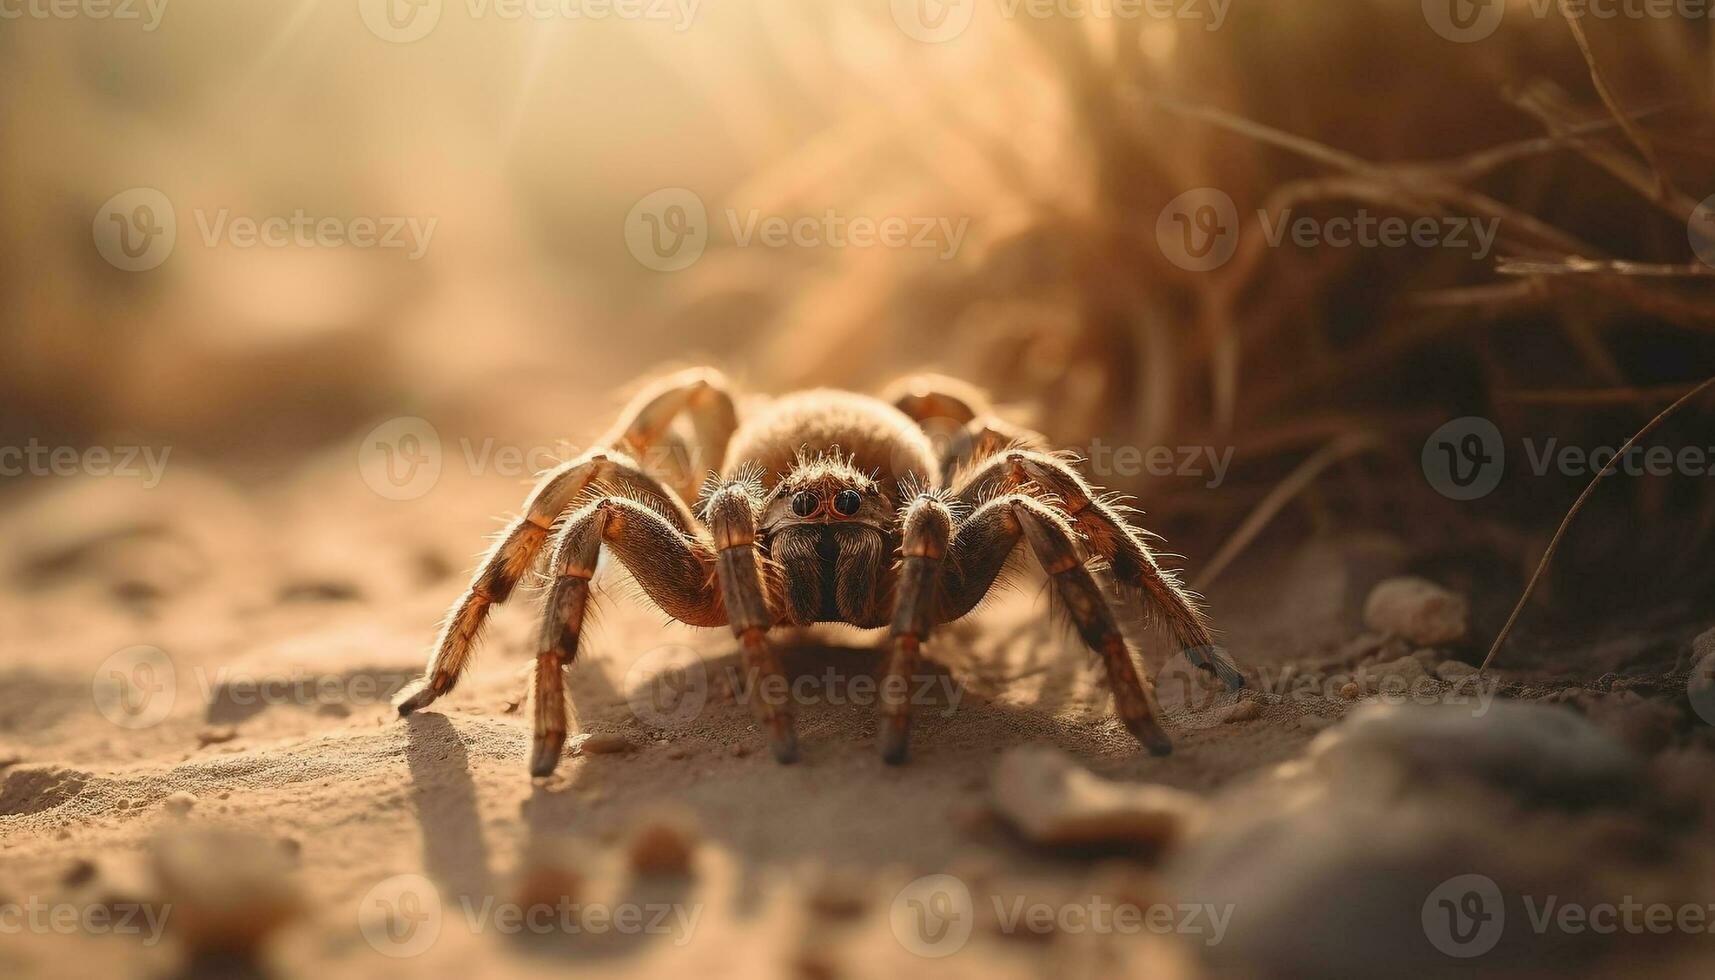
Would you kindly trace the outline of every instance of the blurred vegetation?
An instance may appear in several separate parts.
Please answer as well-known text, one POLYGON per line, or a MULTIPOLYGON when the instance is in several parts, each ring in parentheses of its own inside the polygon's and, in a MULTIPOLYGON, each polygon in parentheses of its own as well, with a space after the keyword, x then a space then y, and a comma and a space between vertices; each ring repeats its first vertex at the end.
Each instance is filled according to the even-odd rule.
MULTIPOLYGON (((1235 468, 1219 489, 1172 477, 1123 486, 1207 555, 1259 508, 1278 507, 1269 535, 1380 526, 1442 551, 1485 550, 1507 576, 1529 566, 1581 479, 1512 479, 1481 505, 1452 505, 1425 483, 1417 459, 1427 433, 1454 416, 1486 415, 1510 436, 1610 447, 1715 367, 1715 280, 1698 271, 1686 231, 1692 207, 1715 190, 1715 21, 1586 18, 1589 53, 1555 8, 1516 2, 1492 38, 1460 45, 1435 34, 1419 0, 1237 0, 1218 31, 1201 20, 1000 17, 987 4, 961 37, 926 45, 897 28, 886 2, 703 4, 693 24, 474 20, 456 3, 428 38, 395 46, 368 33, 349 3, 175 0, 155 33, 104 22, 13 21, 0 28, 0 331, 0 440, 166 440, 217 464, 267 469, 401 411, 576 438, 602 426, 581 413, 654 364, 712 359, 758 391, 819 384, 876 387, 903 371, 932 367, 984 384, 1047 433, 1069 443, 1234 446, 1235 468), (1187 272, 1165 258, 1154 228, 1164 205, 1198 186, 1228 193, 1240 213, 1480 215, 1502 219, 1497 253, 1478 260, 1459 250, 1269 247, 1247 219, 1233 260, 1210 272, 1187 272), (203 248, 190 213, 225 208, 239 214, 404 215, 438 219, 433 247, 419 263, 385 251, 203 248), (726 211, 969 217, 966 244, 949 262, 916 250, 737 248, 722 231, 726 211), (91 249, 90 218, 111 194, 138 185, 159 188, 178 205, 181 245, 151 273, 120 273, 91 249), (671 185, 698 192, 717 231, 704 258, 682 274, 648 271, 626 252, 621 223, 639 197, 671 185)), ((1647 479, 1606 488, 1562 556, 1566 587, 1612 598, 1669 580, 1704 591, 1715 500, 1707 479, 1647 479)), ((1702 403, 1664 426, 1657 440, 1702 445, 1715 407, 1702 403)))

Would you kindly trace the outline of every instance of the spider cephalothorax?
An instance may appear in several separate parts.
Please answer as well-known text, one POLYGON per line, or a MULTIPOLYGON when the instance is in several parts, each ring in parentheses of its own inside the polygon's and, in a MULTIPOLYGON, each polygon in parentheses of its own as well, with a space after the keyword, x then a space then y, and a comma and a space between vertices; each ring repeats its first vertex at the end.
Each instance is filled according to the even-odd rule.
MULTIPOLYGON (((1086 644, 1103 659, 1122 722, 1152 752, 1165 753, 1172 745, 1159 727, 1110 602, 1087 565, 1091 558, 1105 563, 1117 588, 1133 593, 1158 615, 1191 661, 1237 687, 1242 677, 1215 649, 1201 610, 1156 559, 1115 501, 1095 491, 1065 459, 1042 450, 1043 439, 987 414, 979 395, 967 385, 930 375, 907 379, 881 399, 826 389, 778 398, 740 426, 732 396, 718 373, 697 369, 669 377, 640 394, 599 448, 545 474, 449 614, 423 679, 401 696, 400 713, 406 715, 451 690, 468 662, 489 607, 507 598, 553 537, 548 595, 534 685, 532 773, 547 776, 556 766, 568 729, 562 670, 576 655, 597 560, 604 547, 626 566, 649 599, 682 623, 732 628, 748 673, 762 682, 779 681, 783 670, 767 634, 774 626, 834 622, 890 629, 890 648, 880 690, 883 758, 903 761, 909 729, 907 682, 933 627, 968 614, 990 590, 1022 541, 1036 555, 1086 644), (721 464, 694 496, 688 483, 660 479, 637 464, 672 438, 669 428, 687 416, 705 455, 721 464), (953 434, 940 453, 926 433, 953 434)), ((789 763, 797 754, 790 702, 764 696, 753 701, 777 759, 789 763)))
POLYGON ((835 450, 802 457, 768 494, 758 524, 758 540, 777 568, 769 577, 770 594, 778 597, 777 607, 786 621, 798 625, 840 620, 864 627, 886 625, 885 613, 873 599, 895 556, 891 547, 898 506, 895 495, 883 493, 879 481, 857 469, 855 463, 835 450))

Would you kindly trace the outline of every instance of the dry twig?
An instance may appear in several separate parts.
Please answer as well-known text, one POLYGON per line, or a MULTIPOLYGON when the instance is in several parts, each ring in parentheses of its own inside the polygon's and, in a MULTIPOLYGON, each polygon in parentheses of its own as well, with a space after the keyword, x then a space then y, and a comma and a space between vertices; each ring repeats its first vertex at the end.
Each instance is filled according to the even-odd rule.
POLYGON ((1535 570, 1480 667, 1485 671, 1493 662, 1550 562, 1570 523, 1583 506, 1601 480, 1611 473, 1617 464, 1635 444, 1699 394, 1715 386, 1715 377, 1711 377, 1680 397, 1629 438, 1613 455, 1578 497, 1556 530, 1535 570))

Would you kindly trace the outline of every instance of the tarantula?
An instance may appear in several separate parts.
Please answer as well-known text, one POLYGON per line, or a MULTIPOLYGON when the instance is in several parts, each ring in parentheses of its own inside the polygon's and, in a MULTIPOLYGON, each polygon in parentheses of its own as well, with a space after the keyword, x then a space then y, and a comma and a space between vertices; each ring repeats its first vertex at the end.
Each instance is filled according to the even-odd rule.
MULTIPOLYGON (((450 691, 467 665, 490 607, 507 599, 551 539, 549 588, 534 675, 532 775, 549 776, 558 764, 568 725, 562 670, 576 655, 599 553, 604 546, 627 568, 650 600, 678 621, 697 626, 730 626, 740 645, 743 667, 760 683, 784 686, 781 661, 767 636, 774 626, 836 622, 891 630, 880 694, 880 747, 887 763, 905 760, 910 722, 909 679, 933 627, 966 616, 995 584, 1022 539, 1048 575, 1084 642, 1102 658, 1123 724, 1152 754, 1168 754, 1172 743, 1157 723, 1111 604, 1086 564, 1086 553, 1104 562, 1116 583, 1159 613, 1190 661, 1236 689, 1243 677, 1216 647, 1196 600, 1158 562, 1112 498, 1098 493, 1061 457, 1042 450, 1043 438, 994 417, 973 387, 931 374, 904 379, 879 398, 835 390, 811 390, 780 398, 741 424, 727 382, 713 369, 692 369, 665 378, 642 391, 598 448, 557 466, 541 478, 448 614, 423 677, 400 695, 399 714, 408 715, 450 691), (721 462, 703 486, 697 515, 685 502, 693 495, 688 477, 671 486, 638 463, 676 438, 670 427, 687 415, 705 458, 721 462), (952 426, 957 436, 939 453, 924 426, 952 426)), ((797 746, 789 698, 752 699, 774 755, 782 764, 796 760, 797 746)))

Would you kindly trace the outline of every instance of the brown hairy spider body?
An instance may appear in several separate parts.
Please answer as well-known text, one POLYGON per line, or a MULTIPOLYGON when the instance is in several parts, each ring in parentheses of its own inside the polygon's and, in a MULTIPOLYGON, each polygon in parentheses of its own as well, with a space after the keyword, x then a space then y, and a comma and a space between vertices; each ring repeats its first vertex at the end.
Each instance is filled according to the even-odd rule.
MULTIPOLYGON (((532 774, 545 777, 556 767, 568 728, 562 668, 575 659, 597 560, 604 547, 624 565, 654 604, 687 625, 731 627, 747 672, 757 683, 784 687, 781 662, 767 635, 773 626, 836 622, 891 631, 881 694, 881 747, 887 762, 903 762, 909 740, 909 678, 933 627, 968 614, 1001 577, 1010 556, 1025 542, 1049 576, 1084 642, 1103 660, 1122 722, 1151 753, 1166 754, 1172 745, 1153 718, 1146 680, 1137 672, 1111 603, 1086 564, 1093 557, 1106 565, 1117 588, 1135 594, 1162 622, 1192 662, 1237 688, 1243 677, 1217 649, 1196 600, 1164 571, 1114 499, 1097 493, 1063 458, 1042 451, 1042 438, 989 415, 980 393, 954 380, 928 375, 904 379, 881 398, 821 389, 778 398, 740 426, 732 395, 719 373, 702 368, 671 375, 643 391, 597 449, 545 473, 448 615, 423 678, 401 696, 399 712, 407 715, 450 691, 468 663, 489 607, 505 600, 546 549, 551 581, 534 677, 532 774), (683 416, 691 424, 703 459, 721 461, 690 509, 691 486, 658 479, 636 462, 673 443, 670 427, 683 416), (924 426, 955 433, 949 447, 939 453, 924 426)), ((793 762, 798 750, 787 698, 752 699, 777 760, 793 762)))

